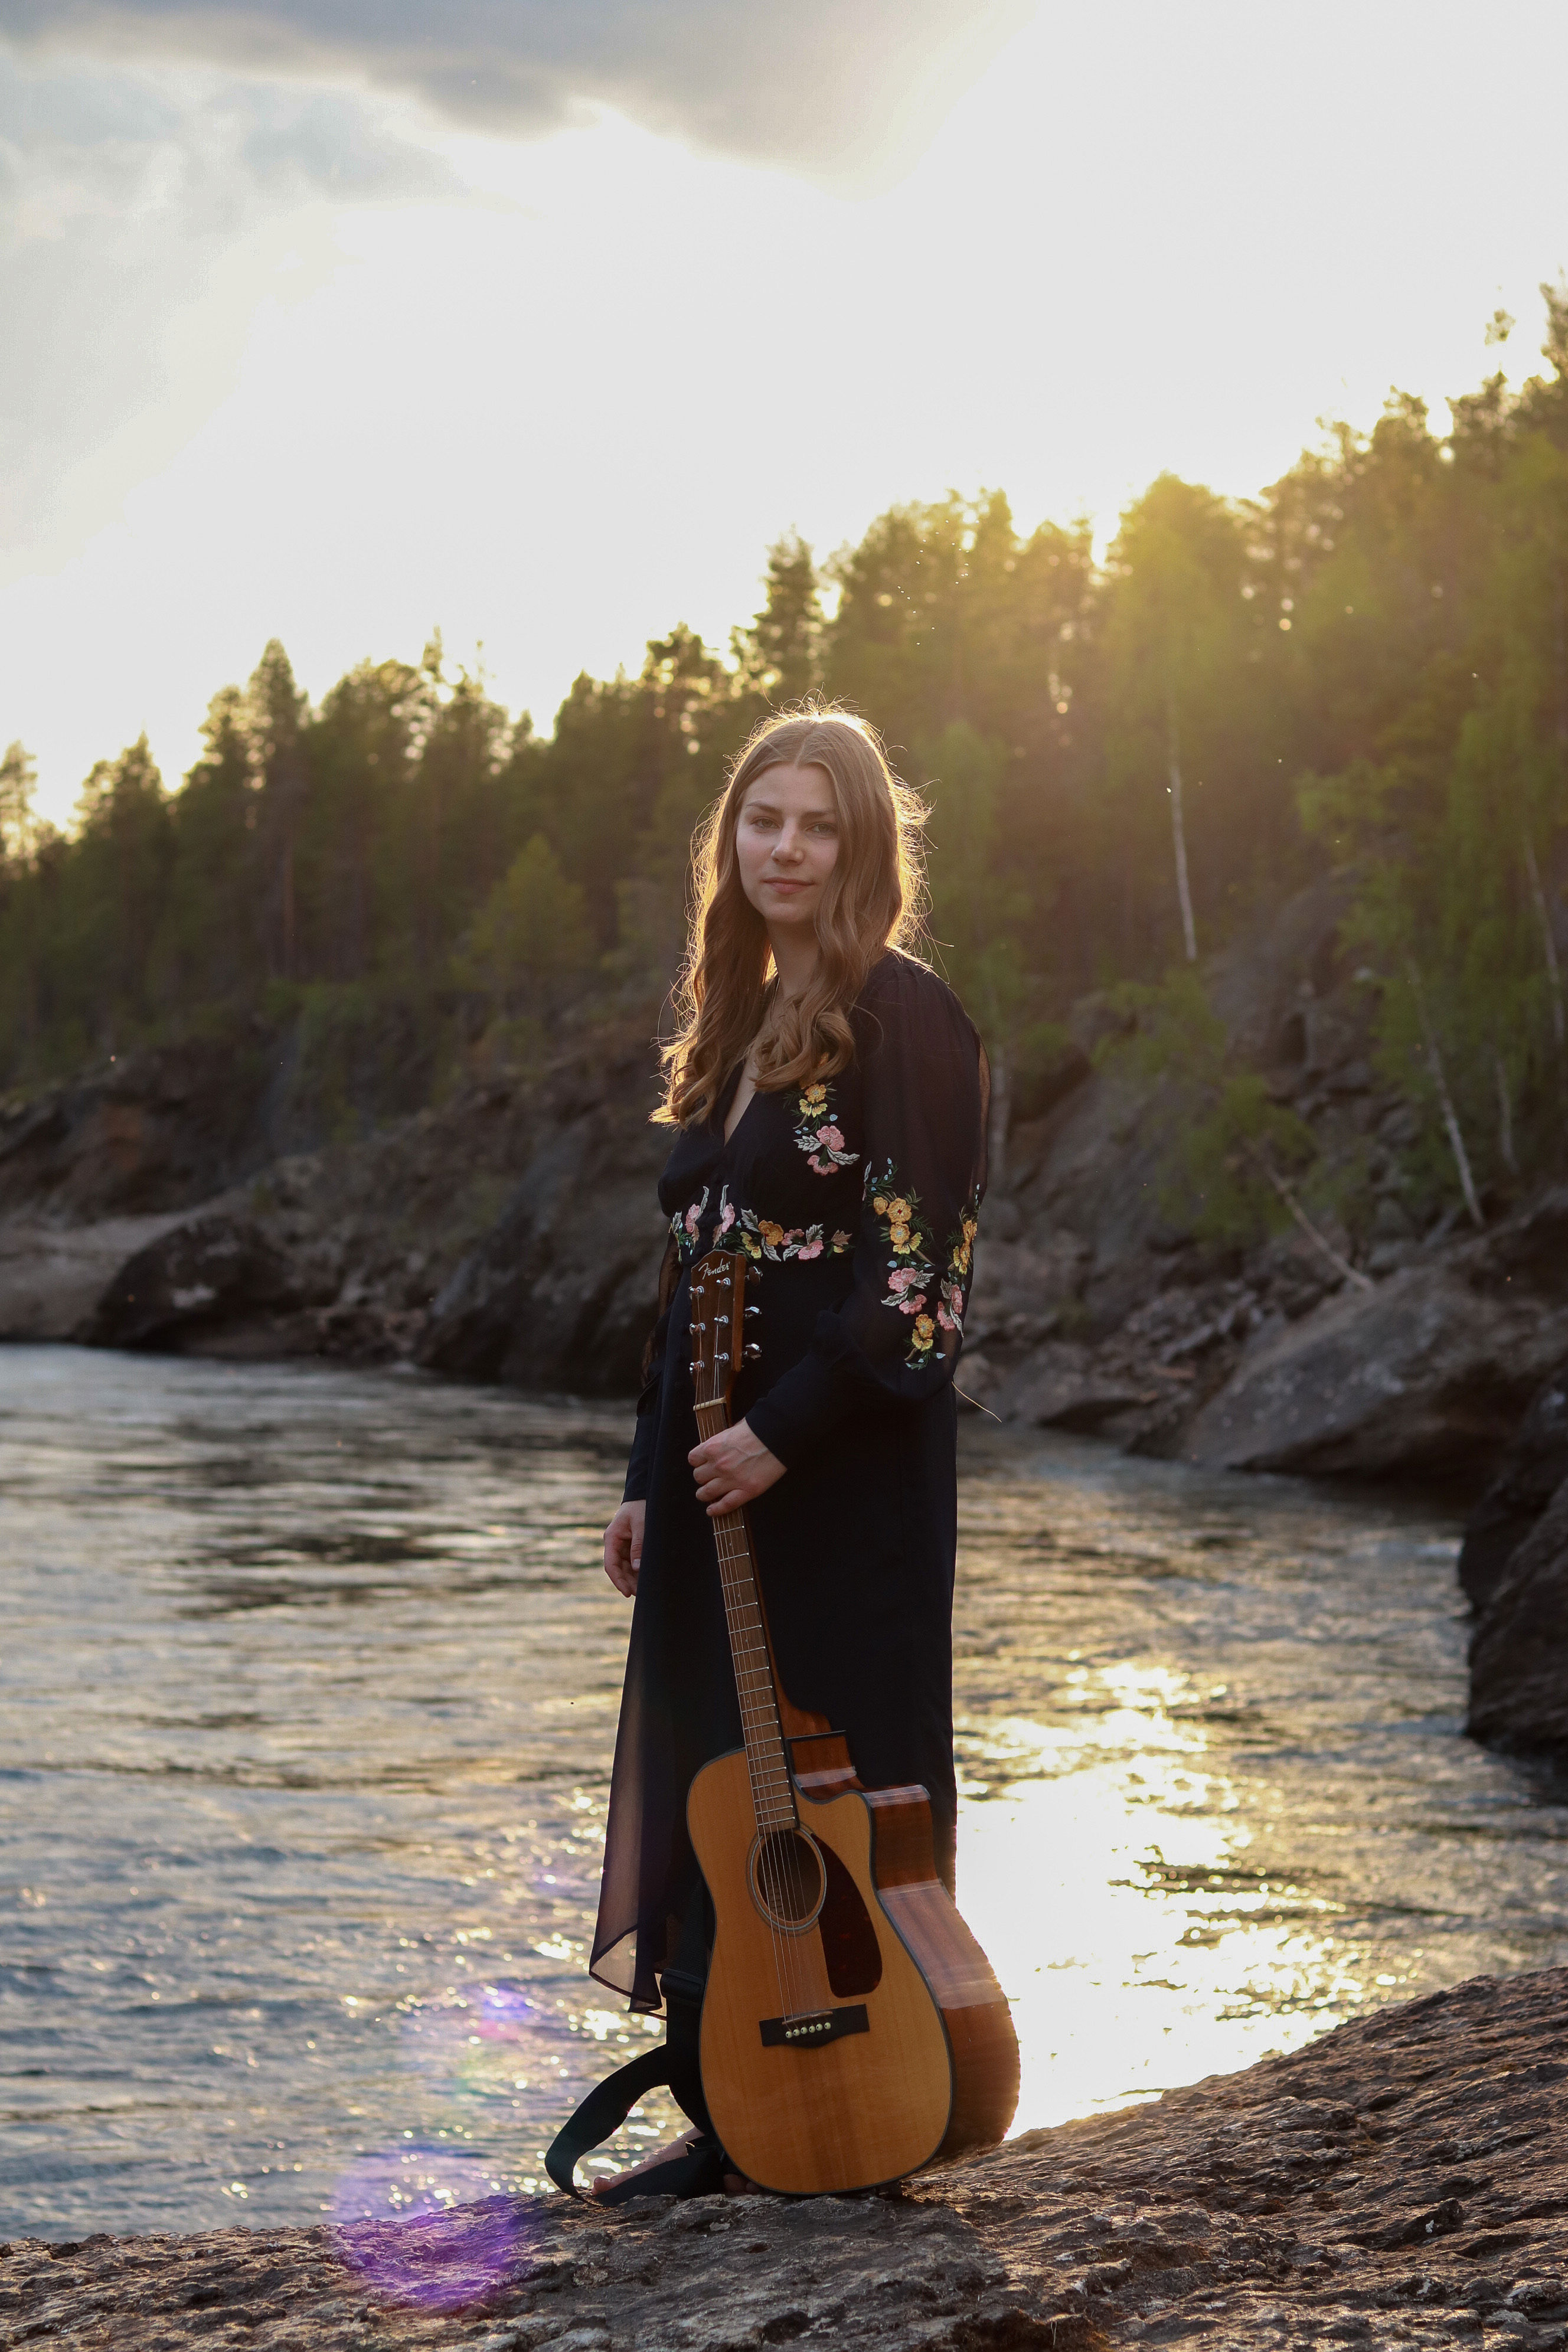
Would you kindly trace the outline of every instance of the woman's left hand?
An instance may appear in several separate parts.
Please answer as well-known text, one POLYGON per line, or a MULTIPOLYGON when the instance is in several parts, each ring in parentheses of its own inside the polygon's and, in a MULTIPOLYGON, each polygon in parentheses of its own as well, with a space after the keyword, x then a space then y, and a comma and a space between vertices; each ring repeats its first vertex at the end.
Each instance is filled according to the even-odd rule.
POLYGON ((694 1473, 698 1496, 710 1517, 734 1511, 765 1491, 785 1475, 786 1466, 756 1439, 744 1420, 692 1448, 688 1457, 694 1473))

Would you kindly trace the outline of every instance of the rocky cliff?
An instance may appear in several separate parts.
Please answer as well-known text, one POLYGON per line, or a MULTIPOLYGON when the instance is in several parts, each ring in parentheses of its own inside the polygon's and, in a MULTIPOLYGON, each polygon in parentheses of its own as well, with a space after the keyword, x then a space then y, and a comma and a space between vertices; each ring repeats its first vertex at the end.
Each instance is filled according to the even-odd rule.
MULTIPOLYGON (((1563 1348, 1568 1318, 1568 1188, 1491 1204, 1483 1233, 1420 1206, 1402 1157, 1413 1114, 1375 1082, 1369 1044, 1370 995, 1341 949, 1342 883, 1317 885, 1209 966, 1207 987, 1237 1055, 1312 1129, 1327 1168, 1353 1170, 1364 1198, 1357 1237, 1325 1220, 1326 1248, 1298 1228, 1246 1248, 1205 1243, 1172 1206, 1167 1174, 1180 1106, 1163 1084, 1137 1083, 1096 1062, 1094 1048, 1120 1016, 1096 998, 1075 1009, 1073 1042, 1017 1086, 984 1219, 962 1388, 1001 1418, 1092 1431, 1116 1444, 1219 1466, 1485 1483, 1563 1348)), ((466 1074, 418 1110, 398 1109, 433 1087, 412 1036, 357 1108, 303 1087, 298 1039, 265 1032, 139 1055, 37 1101, 0 1109, 0 1336, 233 1354, 321 1353, 365 1361, 402 1357, 470 1377, 603 1393, 633 1389, 663 1238, 653 1191, 664 1142, 647 1120, 656 1081, 647 1007, 598 1024, 578 1016, 536 1067, 466 1074)))
POLYGON ((969 2352, 1144 2345, 1254 2352, 1258 2347, 1503 2345, 1526 2352, 1562 2352, 1568 2321, 1568 1970, 1484 1979, 1358 2020, 1297 2053, 1167 2095, 1156 2104, 1029 2134, 971 2163, 874 2196, 789 2202, 775 2199, 642 2200, 610 2214, 563 2200, 496 2200, 423 2221, 308 2229, 0 2247, 0 2347, 59 2341, 81 2352, 212 2352, 442 2347, 442 2352, 751 2352, 786 2343, 969 2352))
POLYGON ((1568 1360, 1563 1360, 1538 1394, 1493 1480, 1471 1516, 1460 1558, 1458 1573, 1477 1615, 1470 1648, 1469 1730, 1474 1737, 1510 1751, 1568 1758, 1568 1360))
POLYGON ((649 1122, 655 1076, 645 1024, 578 1031, 541 1069, 464 1077, 438 1103, 306 1150, 281 1150, 265 1068, 224 1076, 203 1046, 152 1052, 0 1117, 0 1336, 239 1357, 314 1355, 366 1362, 415 1357, 434 1368, 531 1387, 613 1394, 634 1389, 663 1243, 653 1190, 666 1147, 649 1122), (231 1097, 221 1119, 211 1108, 226 1085, 231 1097))

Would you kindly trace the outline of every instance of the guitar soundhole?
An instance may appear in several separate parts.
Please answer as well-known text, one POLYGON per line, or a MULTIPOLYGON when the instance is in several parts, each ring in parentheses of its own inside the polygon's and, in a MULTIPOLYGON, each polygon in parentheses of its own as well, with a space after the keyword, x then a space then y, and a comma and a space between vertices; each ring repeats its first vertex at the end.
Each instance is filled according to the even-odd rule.
POLYGON ((758 1838, 752 1850, 751 1876, 753 1897, 762 1912, 778 1927, 798 1931, 809 1926, 819 1914, 826 1889, 820 1854, 813 1840, 794 1829, 770 1832, 758 1838))

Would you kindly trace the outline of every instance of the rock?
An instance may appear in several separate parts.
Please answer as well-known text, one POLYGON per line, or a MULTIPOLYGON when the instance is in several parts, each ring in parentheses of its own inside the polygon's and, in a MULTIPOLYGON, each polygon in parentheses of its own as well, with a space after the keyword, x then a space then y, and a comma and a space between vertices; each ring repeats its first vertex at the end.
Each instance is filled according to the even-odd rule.
POLYGON ((89 1223, 107 1219, 189 1210, 273 1157, 267 1130, 266 1102, 279 1050, 264 1028, 252 1024, 237 1039, 200 1041, 136 1052, 25 1105, 0 1106, 0 1213, 22 1211, 58 1223, 89 1223))
POLYGON ((1568 1187, 1555 1187, 1524 1206, 1487 1237, 1485 1255, 1498 1279, 1568 1306, 1568 1187))
POLYGON ((1131 2108, 1026 2135, 977 2159, 888 2192, 845 2199, 643 2200, 609 2213, 563 2200, 501 2199, 413 2222, 74 2242, 16 2242, 0 2251, 0 2346, 65 2341, 77 2352, 156 2352, 431 2347, 431 2352, 755 2352, 784 2342, 855 2346, 858 2352, 1078 2352, 1148 2343, 1214 2352, 1309 2352, 1337 2342, 1431 2347, 1495 2340, 1524 2352, 1559 2352, 1568 2317, 1568 1969, 1484 1979, 1361 2018, 1300 2051, 1131 2108))
POLYGON ((0 1221, 0 1341, 57 1341, 70 1339, 89 1321, 110 1284, 124 1264, 182 1220, 177 1213, 153 1216, 110 1218, 75 1226, 42 1222, 32 1216, 14 1216, 0 1221))
POLYGON ((1365 1006, 1343 988, 1339 928, 1353 897, 1354 877, 1343 870, 1310 885, 1254 925, 1210 962, 1207 976, 1212 1002, 1241 1055, 1265 1067, 1300 1064, 1311 1075, 1329 1072, 1351 1062, 1364 1050, 1365 1006))
POLYGON ((669 1145, 665 1132, 649 1125, 650 1075, 645 1059, 613 1087, 560 1125, 541 1121, 536 1149, 500 1217, 479 1245, 466 1255, 436 1297, 416 1354, 427 1368, 532 1388, 569 1388, 580 1393, 635 1393, 644 1343, 655 1317, 659 1269, 668 1233, 657 1206, 657 1181, 669 1145))
POLYGON ((1543 1301, 1488 1294, 1441 1264, 1398 1271, 1372 1291, 1344 1289, 1297 1323, 1255 1335, 1225 1386, 1196 1415, 1181 1448, 1186 1459, 1210 1466, 1301 1472, 1471 1477, 1492 1468, 1540 1382, 1562 1351, 1563 1319, 1543 1301))
POLYGON ((299 1088, 268 1109, 269 1063, 237 1052, 226 1103, 223 1066, 196 1047, 141 1055, 28 1106, 0 1106, 0 1202, 26 1202, 0 1222, 0 1339, 86 1339, 94 1344, 232 1356, 322 1355, 358 1362, 421 1357, 434 1367, 539 1388, 630 1393, 654 1307, 663 1230, 654 1189, 668 1141, 649 1122, 656 1069, 644 1023, 569 1036, 543 1069, 495 1071, 461 1083, 440 1103, 325 1149, 276 1156, 270 1143, 303 1118, 299 1088), (97 1214, 131 1199, 152 1204, 145 1217, 97 1214))
POLYGON ((1147 1379, 1104 1365, 1089 1347, 1070 1342, 1047 1342, 1035 1350, 1015 1372, 999 1385, 987 1402, 1005 1419, 1084 1432, 1095 1431, 1117 1415, 1156 1400, 1147 1379))
POLYGON ((304 1306, 298 1266, 252 1219, 216 1211, 171 1227, 125 1263, 107 1288, 80 1335, 91 1345, 153 1349, 191 1349, 204 1339, 229 1353, 248 1352, 244 1335, 262 1327, 257 1338, 277 1337, 281 1319, 304 1306))
POLYGON ((1460 1583, 1473 1606, 1483 1610, 1512 1555, 1542 1517, 1560 1486, 1568 1478, 1568 1360, 1563 1360, 1531 1404, 1493 1481, 1482 1496, 1468 1523, 1458 1564, 1460 1583))
POLYGON ((1468 1731, 1482 1742, 1515 1752, 1568 1757, 1568 1479, 1566 1475, 1542 1516, 1507 1561, 1481 1606, 1469 1653, 1470 1693, 1468 1731))

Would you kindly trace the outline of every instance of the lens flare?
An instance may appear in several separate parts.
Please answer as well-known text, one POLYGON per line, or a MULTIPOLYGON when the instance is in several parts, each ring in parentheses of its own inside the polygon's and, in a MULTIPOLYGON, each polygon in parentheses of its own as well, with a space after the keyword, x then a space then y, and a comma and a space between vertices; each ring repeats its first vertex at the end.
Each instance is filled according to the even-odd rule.
POLYGON ((333 2231, 340 2257, 382 2296, 434 2311, 451 2311, 481 2301, 515 2272, 537 2229, 539 2219, 527 2200, 496 2194, 489 2167, 477 2155, 410 2142, 364 2156, 343 2176, 332 2202, 333 2231))

